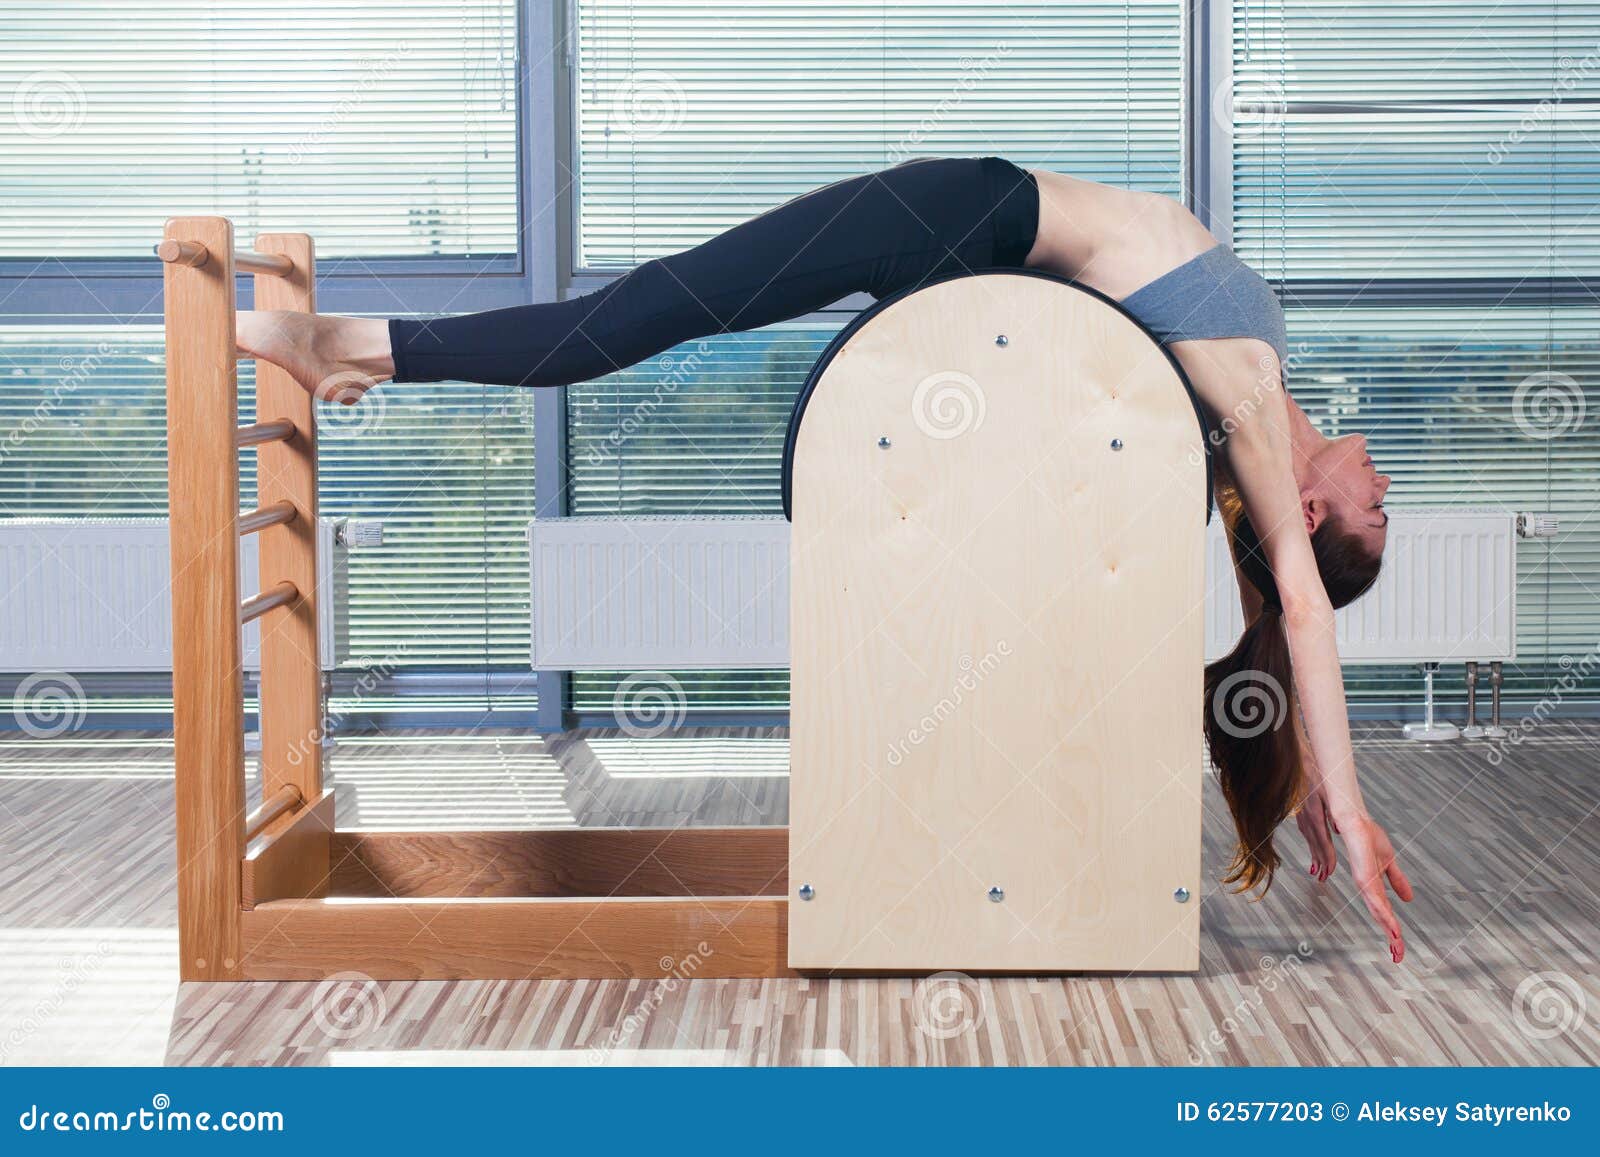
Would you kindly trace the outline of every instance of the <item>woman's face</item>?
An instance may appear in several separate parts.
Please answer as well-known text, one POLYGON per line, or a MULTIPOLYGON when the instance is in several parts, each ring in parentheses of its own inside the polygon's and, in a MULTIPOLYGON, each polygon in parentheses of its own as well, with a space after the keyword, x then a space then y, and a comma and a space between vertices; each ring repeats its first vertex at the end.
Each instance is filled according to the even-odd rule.
POLYGON ((1378 473, 1368 452, 1365 435, 1354 434, 1326 440, 1310 460, 1311 475, 1307 480, 1309 497, 1322 499, 1329 511, 1348 532, 1357 535, 1374 555, 1381 553, 1386 542, 1388 516, 1381 507, 1392 480, 1389 476, 1378 473))

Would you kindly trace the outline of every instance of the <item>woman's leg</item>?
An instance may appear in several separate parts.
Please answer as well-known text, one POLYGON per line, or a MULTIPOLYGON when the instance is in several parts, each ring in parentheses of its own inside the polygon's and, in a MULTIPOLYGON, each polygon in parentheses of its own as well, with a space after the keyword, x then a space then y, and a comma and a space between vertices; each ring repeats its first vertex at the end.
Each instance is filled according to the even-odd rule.
POLYGON ((389 326, 396 381, 463 380, 521 386, 559 385, 591 379, 635 363, 682 342, 715 333, 748 330, 808 313, 859 290, 881 295, 948 269, 990 265, 995 244, 991 181, 994 170, 976 158, 928 158, 831 184, 800 196, 689 250, 646 262, 601 289, 575 299, 425 321, 395 319, 389 326))

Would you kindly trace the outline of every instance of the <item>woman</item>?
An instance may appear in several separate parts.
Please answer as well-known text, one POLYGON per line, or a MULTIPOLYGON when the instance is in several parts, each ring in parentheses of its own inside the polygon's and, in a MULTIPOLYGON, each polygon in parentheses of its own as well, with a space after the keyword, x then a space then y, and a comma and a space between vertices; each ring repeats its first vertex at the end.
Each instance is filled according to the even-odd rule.
POLYGON ((1376 577, 1386 533, 1382 502, 1390 480, 1375 471, 1360 434, 1329 440, 1317 433, 1281 384, 1286 350, 1283 315, 1270 289, 1178 203, 1158 195, 1123 190, 989 157, 918 159, 811 191, 687 251, 645 263, 599 290, 574 299, 430 321, 361 319, 282 313, 241 313, 237 337, 242 352, 277 363, 324 400, 354 401, 376 382, 458 380, 526 386, 560 385, 602 376, 695 337, 754 328, 811 312, 859 290, 880 297, 964 269, 1025 266, 1063 275, 1117 300, 1173 352, 1225 441, 1219 445, 1218 500, 1232 542, 1248 626, 1234 652, 1207 669, 1207 739, 1239 837, 1227 882, 1266 889, 1279 863, 1272 833, 1292 813, 1312 848, 1311 875, 1326 881, 1337 863, 1329 828, 1343 837, 1361 895, 1399 963, 1405 945, 1384 884, 1408 901, 1412 893, 1384 831, 1366 812, 1356 777, 1332 612, 1360 595, 1376 577), (1253 685, 1291 706, 1265 730, 1234 719, 1232 700, 1253 685))

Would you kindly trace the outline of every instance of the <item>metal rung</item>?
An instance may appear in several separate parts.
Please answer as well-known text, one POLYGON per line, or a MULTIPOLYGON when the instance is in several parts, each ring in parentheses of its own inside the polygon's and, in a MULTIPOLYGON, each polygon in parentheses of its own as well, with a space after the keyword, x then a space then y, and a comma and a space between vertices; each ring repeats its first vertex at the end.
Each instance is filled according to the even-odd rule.
POLYGON ((249 622, 274 609, 298 600, 300 593, 293 582, 283 581, 271 588, 243 601, 240 607, 240 617, 241 625, 249 622))
POLYGON ((238 522, 238 531, 240 535, 255 533, 275 525, 285 524, 294 520, 297 516, 297 510, 293 503, 287 500, 283 500, 240 516, 238 522))
POLYGON ((296 429, 294 423, 288 419, 279 419, 271 421, 239 427, 236 436, 236 447, 244 448, 271 442, 286 441, 293 437, 296 429))

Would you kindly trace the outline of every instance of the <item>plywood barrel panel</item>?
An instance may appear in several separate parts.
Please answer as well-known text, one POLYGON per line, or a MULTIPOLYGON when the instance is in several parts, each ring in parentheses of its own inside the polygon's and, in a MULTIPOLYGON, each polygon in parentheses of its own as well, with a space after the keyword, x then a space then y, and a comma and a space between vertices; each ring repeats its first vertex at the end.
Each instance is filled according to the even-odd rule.
POLYGON ((1178 369, 1146 333, 1106 300, 1054 277, 996 271, 937 283, 879 306, 830 350, 793 437, 791 886, 789 960, 796 969, 989 970, 1187 970, 1197 967, 1202 763, 1203 544, 1208 496, 1202 430, 1178 369))

